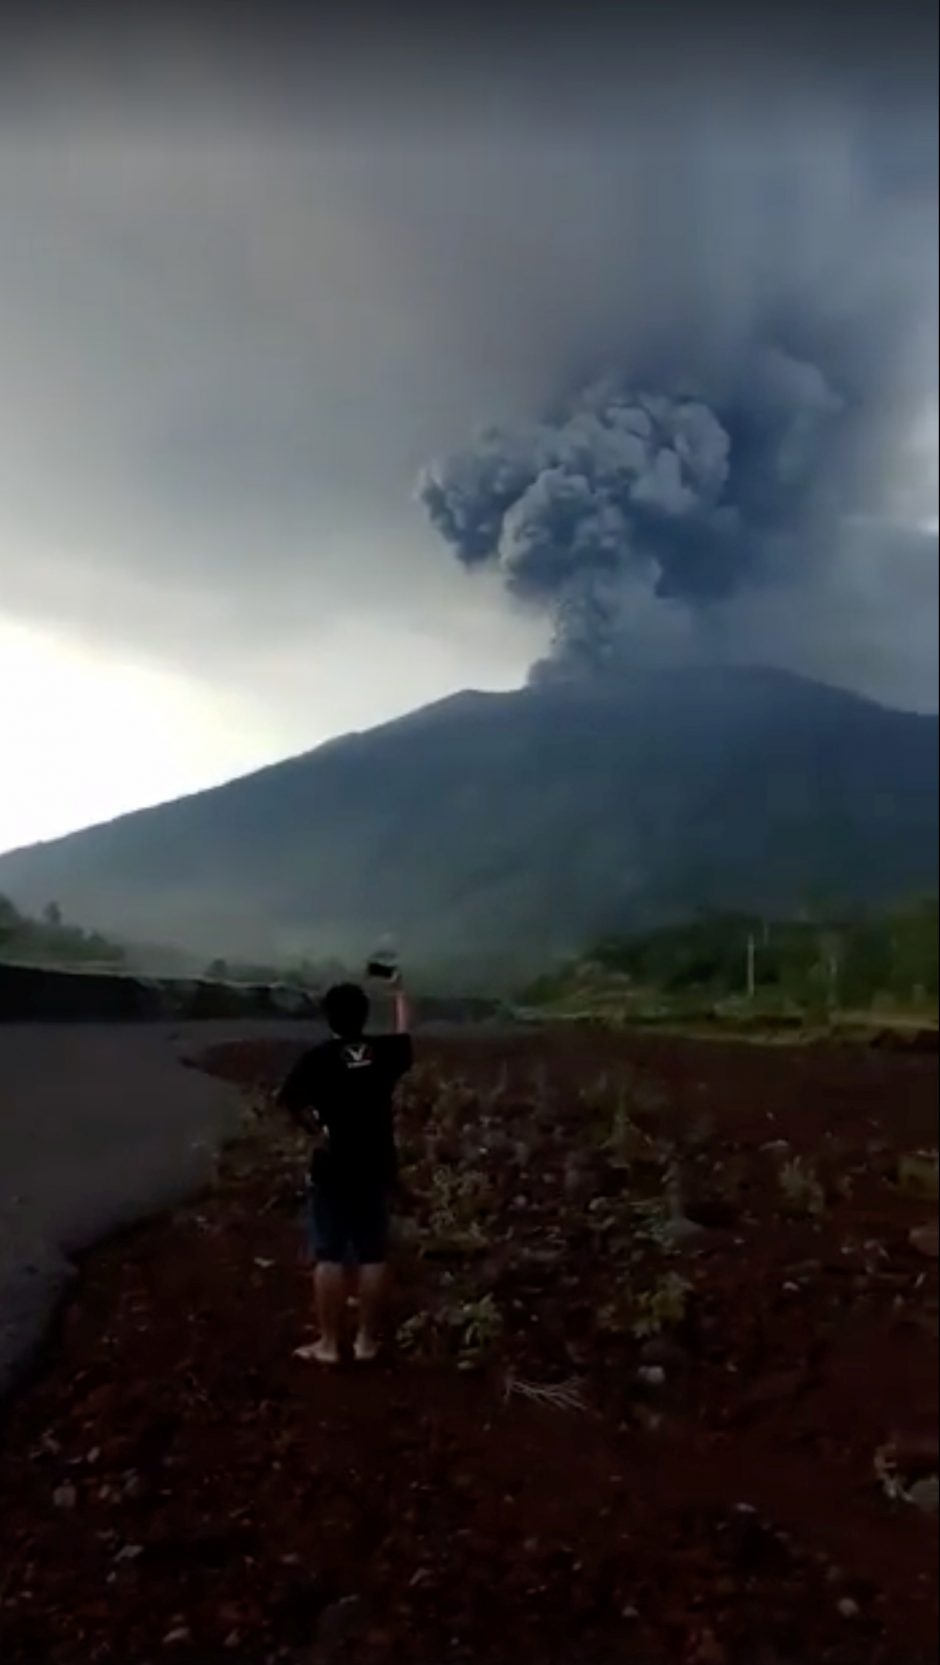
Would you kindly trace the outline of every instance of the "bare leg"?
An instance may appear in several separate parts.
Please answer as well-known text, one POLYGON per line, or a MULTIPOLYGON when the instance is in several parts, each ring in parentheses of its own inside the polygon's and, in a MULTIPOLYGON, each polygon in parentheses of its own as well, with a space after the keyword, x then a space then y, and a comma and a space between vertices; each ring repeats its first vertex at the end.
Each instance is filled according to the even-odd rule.
POLYGON ((343 1265, 330 1262, 321 1262, 315 1267, 314 1282, 316 1311, 321 1334, 319 1340, 311 1346, 297 1349, 298 1356, 324 1364, 337 1364, 340 1360, 340 1332, 347 1294, 346 1273, 343 1265))
POLYGON ((387 1264, 364 1264, 359 1270, 358 1288, 359 1292, 359 1329, 355 1343, 355 1358, 361 1362, 369 1362, 375 1358, 380 1348, 382 1325, 389 1281, 387 1264))

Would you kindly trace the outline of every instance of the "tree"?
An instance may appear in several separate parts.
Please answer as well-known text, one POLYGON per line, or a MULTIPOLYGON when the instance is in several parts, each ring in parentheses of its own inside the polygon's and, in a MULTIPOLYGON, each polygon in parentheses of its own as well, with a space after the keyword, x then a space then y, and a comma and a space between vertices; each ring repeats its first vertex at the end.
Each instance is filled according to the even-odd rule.
POLYGON ((61 908, 57 902, 54 901, 49 903, 43 912, 43 922, 51 929, 57 930, 62 928, 63 922, 63 916, 61 908))
POLYGON ((0 927, 13 927, 21 923, 22 917, 13 903, 6 895, 0 894, 0 927))

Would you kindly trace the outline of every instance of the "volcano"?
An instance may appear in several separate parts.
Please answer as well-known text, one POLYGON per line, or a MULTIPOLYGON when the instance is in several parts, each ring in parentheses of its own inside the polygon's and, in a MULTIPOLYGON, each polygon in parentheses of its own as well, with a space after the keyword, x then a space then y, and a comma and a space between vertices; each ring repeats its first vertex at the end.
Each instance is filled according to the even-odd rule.
POLYGON ((896 902, 937 887, 937 718, 888 709, 829 686, 766 669, 699 669, 624 672, 610 678, 534 686, 507 693, 462 693, 375 729, 352 734, 218 788, 0 857, 0 891, 28 909, 56 901, 71 917, 127 940, 172 941, 208 955, 365 957, 380 935, 392 932, 406 959, 427 965, 531 967, 583 947, 596 934, 649 926, 706 908, 740 908, 784 915, 806 907, 834 909, 896 902))

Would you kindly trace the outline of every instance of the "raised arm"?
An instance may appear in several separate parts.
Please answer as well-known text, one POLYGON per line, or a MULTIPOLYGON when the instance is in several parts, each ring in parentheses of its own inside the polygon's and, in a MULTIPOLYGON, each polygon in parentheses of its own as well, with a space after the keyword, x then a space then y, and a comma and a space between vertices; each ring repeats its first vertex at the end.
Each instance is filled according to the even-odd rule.
POLYGON ((399 971, 396 975, 393 987, 395 1033, 401 1035, 411 1033, 413 1014, 410 1000, 406 992, 399 971))

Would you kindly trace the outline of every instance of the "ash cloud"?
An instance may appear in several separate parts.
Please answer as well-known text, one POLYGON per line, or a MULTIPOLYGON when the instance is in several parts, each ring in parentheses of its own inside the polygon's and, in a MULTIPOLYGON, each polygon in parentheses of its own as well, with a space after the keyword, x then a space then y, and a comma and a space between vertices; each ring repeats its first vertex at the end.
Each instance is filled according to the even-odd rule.
MULTIPOLYGON (((754 345, 723 375, 724 389, 716 398, 706 384, 663 387, 616 370, 590 382, 556 406, 550 418, 525 426, 485 429, 471 447, 424 469, 417 492, 434 526, 465 567, 495 567, 512 596, 549 612, 553 626, 552 658, 557 664, 596 670, 638 653, 770 657, 767 594, 753 613, 754 642, 746 642, 748 593, 785 591, 779 614, 789 635, 785 656, 794 658, 793 591, 817 607, 854 527, 864 525, 868 568, 873 527, 862 511, 881 434, 880 408, 867 409, 863 391, 777 345, 754 345), (721 643, 723 619, 735 640, 721 643), (659 620, 655 602, 671 617, 659 620)), ((886 562, 893 562, 900 528, 889 522, 873 535, 886 562)), ((915 529, 911 535, 928 561, 936 538, 915 529)))
POLYGON ((762 111, 747 97, 708 110, 691 100, 671 127, 654 100, 634 107, 619 150, 597 154, 574 213, 559 189, 556 231, 527 259, 514 254, 529 294, 509 350, 532 348, 530 398, 478 411, 485 426, 452 433, 420 474, 416 494, 431 526, 463 567, 496 575, 515 604, 550 621, 552 667, 572 669, 664 656, 767 663, 850 680, 863 691, 885 690, 889 659, 919 704, 936 680, 936 622, 925 637, 918 600, 937 596, 937 232, 935 99, 910 63, 902 78, 871 103, 830 84, 822 99, 761 83, 762 111), (603 230, 572 247, 585 222, 585 204, 603 230))

